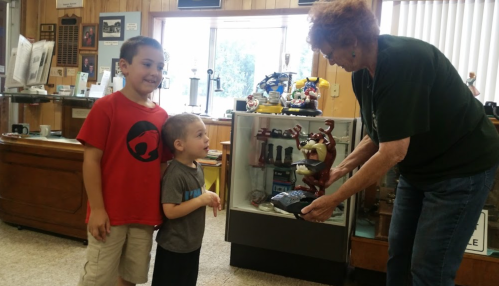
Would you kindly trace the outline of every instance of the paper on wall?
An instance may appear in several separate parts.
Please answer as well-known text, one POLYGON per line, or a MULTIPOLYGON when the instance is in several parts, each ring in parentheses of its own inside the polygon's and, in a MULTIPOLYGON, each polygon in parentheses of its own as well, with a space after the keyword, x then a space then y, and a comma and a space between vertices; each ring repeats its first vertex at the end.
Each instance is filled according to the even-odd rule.
POLYGON ((104 70, 106 71, 103 71, 103 76, 102 76, 100 85, 106 88, 108 87, 110 79, 110 74, 112 73, 108 70, 104 70))

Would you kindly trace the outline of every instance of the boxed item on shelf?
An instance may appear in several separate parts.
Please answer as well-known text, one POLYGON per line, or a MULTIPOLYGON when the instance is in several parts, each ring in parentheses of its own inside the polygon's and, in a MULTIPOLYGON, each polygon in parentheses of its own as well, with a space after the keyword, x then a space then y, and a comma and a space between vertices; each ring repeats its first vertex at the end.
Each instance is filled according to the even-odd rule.
POLYGON ((294 171, 290 169, 289 170, 279 169, 274 169, 273 179, 274 181, 287 182, 291 182, 292 175, 294 171))
POLYGON ((272 196, 274 196, 282 192, 290 191, 292 190, 294 186, 289 181, 288 183, 279 181, 274 181, 273 183, 272 192, 272 196))

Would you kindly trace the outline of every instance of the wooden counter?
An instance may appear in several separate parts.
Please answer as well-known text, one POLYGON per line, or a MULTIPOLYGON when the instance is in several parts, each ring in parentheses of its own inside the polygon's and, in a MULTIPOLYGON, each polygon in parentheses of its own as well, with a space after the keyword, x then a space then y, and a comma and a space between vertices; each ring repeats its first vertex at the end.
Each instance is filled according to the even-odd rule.
POLYGON ((86 240, 87 236, 85 220, 87 199, 82 177, 83 146, 71 140, 63 140, 45 141, 20 138, 13 138, 2 136, 0 142, 0 219, 6 222, 56 233, 86 240))

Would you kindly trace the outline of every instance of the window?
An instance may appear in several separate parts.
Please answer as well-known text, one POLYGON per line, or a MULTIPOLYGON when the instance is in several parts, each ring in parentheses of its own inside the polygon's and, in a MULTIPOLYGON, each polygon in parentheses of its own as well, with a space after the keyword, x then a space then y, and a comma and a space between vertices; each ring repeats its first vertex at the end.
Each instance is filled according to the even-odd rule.
MULTIPOLYGON (((210 30, 209 26, 205 25, 205 20, 200 18, 179 18, 174 21, 166 21, 164 30, 163 47, 169 53, 168 76, 170 79, 169 89, 162 92, 160 104, 169 113, 174 114, 181 113, 185 111, 189 112, 190 78, 194 76, 192 69, 197 69, 195 76, 200 79, 198 85, 198 94, 206 94, 208 58, 209 53, 208 48, 209 44, 210 30)), ((202 99, 198 98, 196 104, 202 104, 202 99)))
POLYGON ((292 16, 259 16, 204 18, 166 18, 163 39, 163 46, 170 55, 168 75, 170 79, 170 89, 162 94, 161 105, 171 114, 178 113, 183 111, 192 112, 193 108, 185 108, 189 105, 190 81, 193 66, 197 68, 196 77, 200 78, 196 104, 202 107, 197 110, 204 114, 206 107, 208 87, 208 69, 212 69, 214 73, 211 79, 220 78, 222 92, 216 92, 216 81, 210 82, 210 99, 208 114, 214 117, 222 117, 227 109, 232 109, 234 104, 234 98, 246 97, 255 91, 258 83, 271 73, 284 71, 297 72, 293 76, 294 81, 311 75, 313 53, 306 41, 308 29, 307 15, 292 16), (290 54, 289 64, 286 68, 284 57, 286 53, 290 54))
POLYGON ((481 92, 477 98, 483 102, 488 101, 499 102, 499 0, 441 0, 439 1, 386 1, 382 3, 381 33, 418 38, 432 44, 442 51, 452 63, 459 73, 464 82, 468 77, 469 72, 476 72, 476 78, 475 86, 481 92))
POLYGON ((233 98, 240 98, 245 97, 254 92, 258 83, 265 78, 265 75, 279 70, 282 40, 282 28, 256 29, 249 28, 245 29, 235 28, 237 29, 218 29, 215 56, 215 69, 216 73, 221 75, 223 92, 215 92, 213 99, 212 115, 216 117, 223 115, 224 111, 233 107, 233 98))

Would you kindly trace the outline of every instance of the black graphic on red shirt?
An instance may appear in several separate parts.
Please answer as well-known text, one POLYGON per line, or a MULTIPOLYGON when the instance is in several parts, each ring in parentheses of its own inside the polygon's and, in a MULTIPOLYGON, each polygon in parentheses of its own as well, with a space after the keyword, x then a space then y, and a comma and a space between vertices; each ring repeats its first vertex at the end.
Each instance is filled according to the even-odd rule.
POLYGON ((132 126, 127 135, 127 147, 131 155, 135 158, 140 161, 147 162, 153 161, 159 158, 158 149, 159 144, 160 140, 160 135, 158 130, 155 125, 147 121, 139 121, 132 126))

